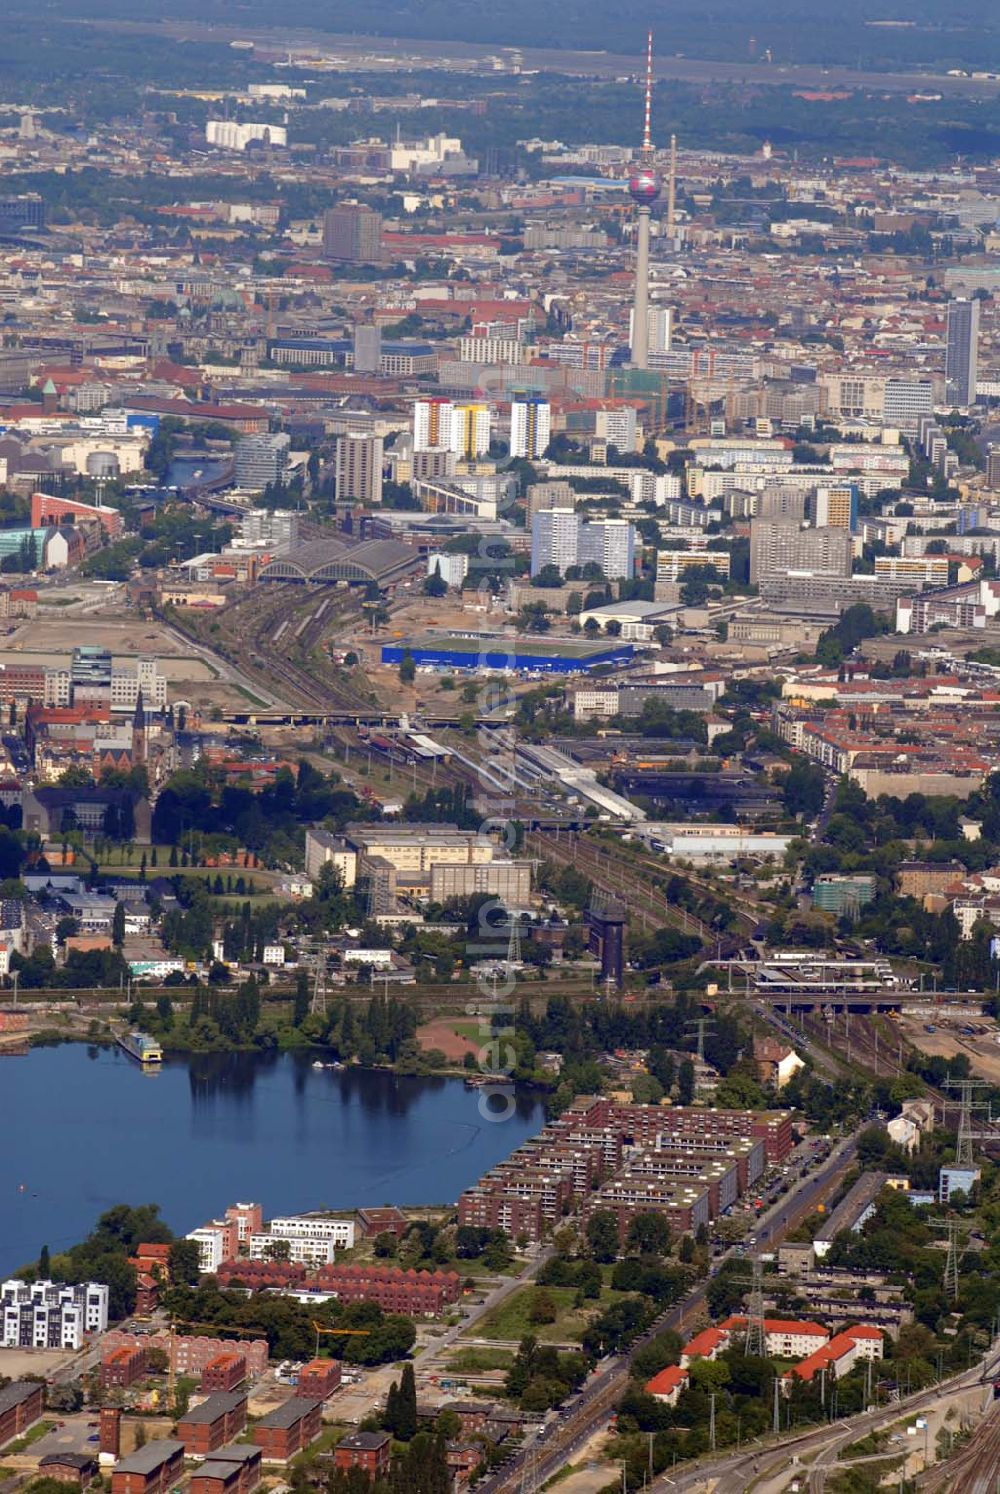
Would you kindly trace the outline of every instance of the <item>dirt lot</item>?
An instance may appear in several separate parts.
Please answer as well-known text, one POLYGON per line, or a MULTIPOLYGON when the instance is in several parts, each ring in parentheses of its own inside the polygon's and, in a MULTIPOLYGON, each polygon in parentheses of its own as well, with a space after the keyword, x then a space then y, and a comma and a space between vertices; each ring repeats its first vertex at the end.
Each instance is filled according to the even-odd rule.
POLYGON ((480 1043, 473 1040, 476 1023, 470 1022, 458 1022, 448 1019, 437 1019, 431 1022, 422 1024, 417 1030, 416 1037, 423 1050, 438 1049, 452 1062, 461 1062, 468 1052, 475 1054, 479 1051, 480 1043))
POLYGON ((83 645, 108 648, 119 658, 128 658, 143 654, 156 656, 161 662, 162 671, 172 683, 210 681, 216 678, 211 668, 202 660, 187 652, 181 642, 155 622, 128 616, 120 618, 85 616, 48 616, 40 613, 3 638, 0 652, 48 665, 65 663, 74 648, 83 645))
POLYGON ((144 620, 122 609, 94 611, 81 615, 40 608, 38 615, 0 638, 0 657, 46 665, 65 665, 74 647, 84 645, 109 648, 117 659, 130 660, 141 654, 156 657, 168 682, 168 700, 186 700, 194 710, 207 714, 214 706, 224 710, 245 707, 252 702, 211 663, 195 654, 183 640, 153 620, 144 620))
POLYGON ((927 1055, 952 1058, 962 1053, 967 1057, 974 1073, 994 1083, 1000 1083, 1000 1030, 990 1018, 927 1020, 909 1017, 902 1019, 899 1025, 904 1037, 927 1055), (988 1028, 986 1032, 973 1036, 962 1036, 960 1029, 966 1025, 988 1028), (926 1031, 927 1024, 935 1027, 933 1034, 926 1031))
POLYGON ((73 1353, 62 1350, 38 1350, 0 1347, 0 1376, 11 1379, 16 1379, 27 1375, 38 1376, 49 1376, 60 1367, 73 1359, 73 1353))

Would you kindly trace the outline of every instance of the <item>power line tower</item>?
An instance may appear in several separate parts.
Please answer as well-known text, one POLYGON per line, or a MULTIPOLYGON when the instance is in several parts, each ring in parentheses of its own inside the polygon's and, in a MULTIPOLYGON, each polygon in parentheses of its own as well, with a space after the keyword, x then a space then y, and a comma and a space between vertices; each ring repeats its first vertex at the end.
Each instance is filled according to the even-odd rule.
POLYGON ((751 1262, 753 1275, 748 1307, 745 1355, 766 1358, 766 1333, 764 1319, 762 1276, 763 1272, 762 1264, 757 1258, 751 1262))
POLYGON ((959 1264, 961 1253, 958 1244, 958 1220, 948 1220, 945 1225, 947 1232, 947 1251, 943 1282, 945 1293, 953 1301, 957 1300, 959 1293, 959 1264))
POLYGON ((536 1450, 533 1444, 527 1449, 521 1471, 521 1477, 519 1494, 535 1494, 538 1480, 536 1457, 536 1450))
POLYGON ((989 1133, 973 1131, 972 1109, 984 1109, 983 1104, 974 1104, 973 1097, 975 1090, 986 1087, 986 1081, 965 1078, 957 1080, 945 1080, 945 1087, 957 1091, 959 1098, 959 1116, 957 1134, 955 1166, 961 1168, 971 1168, 973 1164, 973 1141, 989 1139, 989 1133))
POLYGON ((521 937, 521 924, 519 912, 513 911, 509 914, 508 933, 508 946, 506 960, 506 972, 508 979, 512 976, 515 966, 520 965, 522 960, 521 937))
POLYGON ((312 996, 310 1004, 310 1014, 325 1019, 327 1014, 325 970, 325 955, 317 955, 314 976, 312 996))
POLYGON ((703 1016, 696 1019, 689 1020, 685 1024, 685 1029, 694 1029, 697 1033, 696 1055, 701 1062, 705 1061, 705 1034, 714 1030, 714 1023, 710 1017, 703 1016))

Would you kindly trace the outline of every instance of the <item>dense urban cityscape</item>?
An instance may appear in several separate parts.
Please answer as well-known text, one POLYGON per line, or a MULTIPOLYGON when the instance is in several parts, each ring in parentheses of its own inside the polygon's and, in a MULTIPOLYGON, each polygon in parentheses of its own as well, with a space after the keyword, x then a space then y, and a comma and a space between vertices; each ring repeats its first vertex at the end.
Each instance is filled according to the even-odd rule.
POLYGON ((558 1481, 564 1494, 994 1492, 1000 1481, 1000 659, 1000 37, 993 13, 815 14, 797 3, 620 11, 520 13, 391 5, 372 18, 294 0, 281 20, 252 0, 232 14, 175 0, 154 18, 124 0, 46 0, 37 14, 11 14, 0 72, 0 1187, 0 1494, 535 1494, 558 1481))

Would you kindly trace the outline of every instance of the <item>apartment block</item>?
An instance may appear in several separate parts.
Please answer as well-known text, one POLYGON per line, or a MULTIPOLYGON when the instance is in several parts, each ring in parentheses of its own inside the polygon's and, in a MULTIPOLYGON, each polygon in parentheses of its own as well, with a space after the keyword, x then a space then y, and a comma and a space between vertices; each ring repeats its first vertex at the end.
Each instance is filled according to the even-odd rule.
POLYGON ((320 1433, 322 1422, 322 1400, 293 1397, 256 1422, 252 1431, 253 1441, 260 1447, 264 1461, 286 1461, 307 1447, 320 1433))
POLYGON ((191 1494, 252 1494, 261 1482, 262 1451, 255 1445, 241 1443, 228 1445, 215 1451, 191 1474, 190 1487, 191 1494))
POLYGON ((244 1391, 214 1392, 199 1405, 191 1407, 177 1422, 177 1436, 184 1444, 186 1456, 204 1457, 233 1439, 245 1428, 247 1419, 247 1395, 244 1391))
POLYGON ((236 1350, 216 1356, 208 1362, 202 1372, 199 1388, 202 1392, 232 1392, 247 1379, 247 1365, 245 1356, 236 1350))
POLYGON ((341 1366, 338 1360, 317 1358, 306 1363, 299 1372, 297 1382, 297 1393, 299 1397, 313 1399, 326 1400, 341 1384, 341 1366))
POLYGON ((113 1350, 102 1359, 100 1371, 100 1380, 102 1388, 127 1388, 144 1377, 146 1370, 146 1353, 144 1347, 122 1346, 113 1350))
POLYGON ((373 1265, 322 1266, 316 1273, 315 1282, 320 1289, 333 1292, 341 1302, 373 1301, 386 1311, 407 1314, 436 1314, 461 1297, 461 1278, 457 1273, 448 1271, 419 1271, 373 1265))
POLYGON ((27 1431, 42 1416, 44 1408, 44 1385, 34 1381, 17 1380, 0 1387, 0 1447, 27 1431))
POLYGON ((112 1494, 166 1494, 181 1481, 184 1471, 184 1444, 176 1439, 160 1439, 148 1443, 125 1458, 119 1460, 112 1472, 112 1494))
POLYGON ((373 1482, 387 1472, 391 1458, 391 1438, 388 1432, 356 1432, 342 1439, 335 1450, 334 1459, 336 1468, 346 1471, 355 1468, 361 1468, 373 1482))
POLYGON ((96 1283, 69 1285, 42 1280, 30 1283, 8 1279, 0 1288, 0 1321, 3 1347, 79 1349, 87 1336, 104 1332, 108 1324, 108 1286, 96 1283))

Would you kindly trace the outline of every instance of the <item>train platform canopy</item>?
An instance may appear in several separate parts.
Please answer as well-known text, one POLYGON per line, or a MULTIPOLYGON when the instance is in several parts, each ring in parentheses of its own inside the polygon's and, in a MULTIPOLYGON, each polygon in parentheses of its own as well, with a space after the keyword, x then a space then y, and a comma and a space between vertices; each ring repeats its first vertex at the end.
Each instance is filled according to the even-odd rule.
POLYGON ((447 759, 452 755, 450 749, 443 746, 427 735, 411 731, 406 735, 410 749, 417 757, 425 759, 447 759))
POLYGON ((395 540, 371 540, 353 543, 341 539, 329 538, 295 546, 282 556, 277 557, 261 570, 259 580, 268 580, 332 584, 336 582, 389 584, 425 567, 426 562, 414 549, 395 540))

